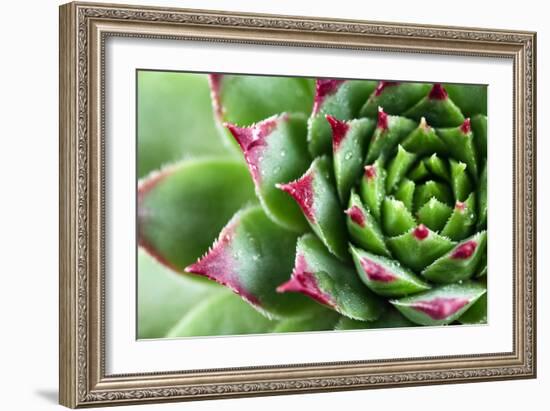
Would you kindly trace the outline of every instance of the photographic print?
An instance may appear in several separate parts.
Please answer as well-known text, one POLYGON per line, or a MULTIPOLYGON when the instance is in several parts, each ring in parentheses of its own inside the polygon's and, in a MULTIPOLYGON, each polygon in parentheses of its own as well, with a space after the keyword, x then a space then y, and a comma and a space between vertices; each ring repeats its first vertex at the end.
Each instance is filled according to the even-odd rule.
POLYGON ((392 327, 455 326, 487 323, 487 85, 415 82, 386 79, 369 80, 136 70, 137 162, 137 338, 148 339, 298 332, 328 332, 392 327))

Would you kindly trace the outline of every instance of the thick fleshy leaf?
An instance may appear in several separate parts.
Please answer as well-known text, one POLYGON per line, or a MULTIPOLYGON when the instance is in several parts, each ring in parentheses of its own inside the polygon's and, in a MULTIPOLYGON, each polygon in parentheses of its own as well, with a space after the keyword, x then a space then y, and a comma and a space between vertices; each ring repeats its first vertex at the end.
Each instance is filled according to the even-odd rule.
POLYGON ((304 296, 293 294, 282 295, 276 292, 276 287, 288 277, 292 271, 297 235, 272 222, 266 215, 261 208, 256 206, 239 211, 222 230, 218 239, 207 253, 195 263, 185 268, 187 272, 199 274, 218 282, 232 290, 268 317, 278 317, 286 315, 297 315, 311 304, 304 296))
POLYGON ((453 247, 454 243, 450 240, 432 231, 422 224, 398 237, 388 238, 387 243, 392 253, 402 264, 411 269, 416 271, 420 271, 447 252, 453 247))
POLYGON ((421 100, 402 115, 419 120, 423 117, 426 119, 427 123, 435 127, 450 127, 459 126, 465 120, 459 108, 450 100, 444 87, 439 84, 434 84, 428 95, 421 100))
POLYGON ((375 126, 374 120, 368 119, 358 119, 350 121, 342 121, 327 115, 327 120, 331 126, 332 132, 333 158, 334 172, 339 196, 344 205, 348 200, 350 190, 363 170, 364 160, 364 154, 366 150, 366 145, 371 136, 375 126))
POLYGON ((458 106, 463 114, 469 117, 478 114, 487 114, 487 86, 483 85, 446 84, 445 83, 444 87, 452 101, 458 106))
POLYGON ((374 117, 377 115, 378 107, 383 107, 388 114, 397 115, 402 113, 406 110, 414 105, 428 93, 431 87, 430 84, 422 83, 384 81, 380 81, 362 108, 360 114, 363 117, 374 117))
POLYGON ((416 158, 415 154, 407 152, 401 145, 398 145, 397 152, 396 154, 389 164, 387 171, 386 184, 386 192, 391 193, 395 189, 397 185, 403 178, 407 173, 413 164, 416 158))
POLYGON ((301 113, 308 116, 313 106, 314 90, 314 79, 291 77, 261 76, 218 74, 211 74, 210 79, 212 97, 215 113, 220 121, 232 123, 242 126, 247 126, 267 118, 284 112, 301 113))
POLYGON ((458 201, 464 201, 468 197, 472 190, 472 186, 470 178, 466 170, 467 166, 465 163, 454 161, 456 160, 450 159, 451 171, 451 183, 455 199, 458 201))
POLYGON ((394 194, 395 198, 403 203, 410 212, 414 211, 413 210, 413 206, 414 192, 417 185, 411 180, 406 178, 402 180, 394 194))
POLYGON ((360 193, 363 203, 371 214, 380 222, 381 207, 385 194, 385 187, 386 171, 378 160, 373 164, 365 166, 363 176, 360 183, 360 193))
POLYGON ((356 268, 360 278, 372 291, 379 295, 393 297, 407 295, 427 290, 431 287, 411 271, 404 267, 394 260, 389 258, 373 254, 357 248, 350 246, 351 251, 356 268))
POLYGON ((270 332, 272 328, 276 325, 276 321, 270 319, 264 316, 236 295, 225 290, 221 290, 215 294, 199 302, 193 309, 186 313, 176 325, 165 336, 170 338, 204 336, 238 335, 263 333, 270 332))
POLYGON ((308 139, 310 150, 313 156, 318 156, 331 153, 331 146, 332 136, 331 129, 325 118, 327 114, 339 120, 348 120, 356 118, 361 107, 376 86, 376 81, 356 80, 317 79, 316 84, 316 90, 313 109, 308 125, 308 139))
POLYGON ((142 249, 138 249, 137 294, 137 339, 163 338, 166 334, 180 319, 183 315, 205 298, 219 291, 219 287, 211 282, 199 282, 183 275, 178 274, 162 265, 155 260, 142 249))
POLYGON ((396 116, 391 116, 384 112, 382 107, 379 108, 377 120, 377 125, 371 138, 366 158, 366 163, 371 164, 380 157, 385 160, 398 144, 416 128, 416 123, 408 118, 396 116))
POLYGON ((185 157, 204 156, 226 156, 237 154, 225 148, 212 120, 213 116, 207 76, 200 74, 138 70, 137 75, 137 170, 138 178, 142 178, 151 172, 185 157))
POLYGON ((230 124, 225 124, 240 146, 255 185, 257 195, 265 212, 272 220, 288 229, 300 232, 307 230, 307 224, 301 211, 298 206, 288 195, 277 189, 275 185, 296 179, 304 173, 311 163, 307 148, 306 135, 306 117, 300 114, 282 114, 267 119, 248 127, 240 127, 230 124))
POLYGON ((151 174, 140 182, 138 188, 138 243, 160 262, 180 272, 189 264, 201 256, 212 243, 224 225, 241 206, 255 200, 253 185, 245 165, 234 160, 211 159, 185 161, 151 174))
POLYGON ((407 151, 415 153, 419 155, 428 155, 433 153, 444 154, 447 152, 445 145, 432 127, 428 125, 425 118, 421 117, 418 127, 414 130, 403 140, 402 145, 407 151))
POLYGON ((298 317, 290 317, 279 320, 271 332, 276 333, 324 331, 334 330, 338 322, 343 318, 348 318, 342 316, 334 310, 317 305, 302 316, 298 317))
POLYGON ((419 209, 417 213, 418 221, 434 231, 440 231, 445 225, 451 215, 452 211, 451 207, 441 202, 434 197, 433 197, 419 209))
POLYGON ((358 195, 353 192, 350 197, 349 206, 345 212, 347 215, 347 225, 349 234, 354 243, 366 250, 381 255, 390 256, 389 252, 385 244, 384 237, 377 222, 371 214, 364 207, 358 195))
POLYGON ((418 181, 424 180, 430 176, 430 173, 425 164, 424 161, 420 161, 408 174, 408 178, 415 182, 420 182, 418 181))
POLYGON ((414 217, 412 215, 405 205, 400 201, 392 197, 387 197, 383 199, 382 212, 382 227, 387 236, 394 237, 392 236, 397 236, 408 231, 416 225, 414 217))
POLYGON ((335 330, 348 330, 371 329, 386 328, 409 327, 417 326, 416 325, 403 316, 401 313, 391 306, 385 309, 385 310, 377 320, 373 321, 363 321, 355 320, 345 317, 341 317, 335 327, 335 330))
POLYGON ((430 180, 422 184, 417 185, 415 192, 414 201, 414 209, 418 210, 432 198, 435 198, 441 202, 449 205, 453 204, 453 196, 450 189, 447 185, 433 180, 430 180))
POLYGON ((474 193, 471 193, 467 200, 463 202, 458 201, 455 206, 452 214, 442 231, 441 234, 448 237, 453 240, 457 241, 465 238, 471 234, 475 226, 476 221, 475 208, 475 197, 474 193))
POLYGON ((471 307, 486 291, 485 287, 476 283, 464 283, 460 284, 452 284, 438 287, 428 291, 408 297, 390 301, 404 316, 413 322, 422 325, 432 326, 437 325, 446 325, 451 323, 457 319, 471 307))
POLYGON ((463 315, 458 318, 458 321, 463 324, 487 324, 487 293, 486 293, 480 297, 463 315))
POLYGON ((295 266, 290 279, 278 287, 277 291, 284 293, 291 291, 304 294, 321 303, 350 318, 369 321, 378 318, 382 310, 380 300, 367 289, 359 280, 352 266, 349 266, 333 256, 325 247, 321 241, 313 235, 307 234, 300 238, 297 245, 295 266))
POLYGON ((487 224, 487 165, 485 164, 482 170, 480 177, 478 191, 478 229, 486 228, 487 224))
POLYGON ((450 251, 435 261, 422 272, 423 276, 430 281, 440 283, 451 283, 465 280, 472 277, 481 258, 486 251, 486 232, 484 231, 474 235, 458 244, 450 251))
POLYGON ((474 134, 474 140, 476 148, 477 153, 479 157, 480 165, 486 160, 487 156, 487 116, 481 115, 476 115, 471 118, 471 124, 472 130, 474 134))
POLYGON ((347 248, 347 235, 344 217, 331 174, 330 167, 330 160, 324 155, 315 159, 305 174, 295 181, 285 184, 278 184, 277 187, 292 197, 301 208, 312 229, 328 248, 330 252, 344 260, 348 259, 347 248))
POLYGON ((477 180, 478 174, 477 159, 474 142, 473 141, 473 134, 471 130, 471 123, 468 117, 460 126, 452 128, 438 129, 437 132, 440 137, 446 144, 452 157, 466 164, 468 171, 475 180, 477 180))
POLYGON ((442 159, 435 153, 428 158, 424 160, 426 167, 430 172, 433 175, 444 181, 450 181, 450 176, 448 168, 446 161, 442 159))

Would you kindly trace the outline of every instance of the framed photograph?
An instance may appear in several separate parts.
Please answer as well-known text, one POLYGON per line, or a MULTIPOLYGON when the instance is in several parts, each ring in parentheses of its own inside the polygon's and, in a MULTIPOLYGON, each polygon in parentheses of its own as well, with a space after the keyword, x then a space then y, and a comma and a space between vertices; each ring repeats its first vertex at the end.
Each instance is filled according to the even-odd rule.
POLYGON ((418 25, 70 2, 60 7, 60 403, 72 407, 219 398, 527 378, 536 377, 536 197, 536 35, 532 32, 418 25))

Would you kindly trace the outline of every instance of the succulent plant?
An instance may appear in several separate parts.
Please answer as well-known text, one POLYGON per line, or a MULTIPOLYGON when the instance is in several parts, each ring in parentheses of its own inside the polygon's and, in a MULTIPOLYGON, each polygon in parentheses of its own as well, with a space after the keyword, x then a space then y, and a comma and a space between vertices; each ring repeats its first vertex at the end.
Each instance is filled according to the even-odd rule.
MULTIPOLYGON (((238 147, 240 153, 229 159, 204 159, 175 165, 152 174, 140 182, 138 193, 139 244, 153 256, 177 272, 203 276, 230 289, 261 314, 258 327, 245 328, 249 332, 374 328, 486 322, 487 228, 487 108, 486 86, 382 81, 290 78, 228 75, 210 75, 210 84, 214 115, 229 152, 238 147), (193 234, 203 230, 209 234, 193 240, 193 234), (201 174, 199 181, 188 176, 201 174)), ((225 310, 220 301, 213 310, 225 310)))

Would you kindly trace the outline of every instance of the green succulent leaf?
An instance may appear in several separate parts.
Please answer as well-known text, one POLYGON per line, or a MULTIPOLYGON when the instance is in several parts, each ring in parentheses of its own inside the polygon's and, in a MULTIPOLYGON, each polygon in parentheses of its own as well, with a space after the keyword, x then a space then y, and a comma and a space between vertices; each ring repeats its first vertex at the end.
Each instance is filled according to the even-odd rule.
POLYGON ((418 83, 406 82, 402 83, 389 81, 380 81, 362 108, 360 114, 363 117, 375 117, 378 111, 378 107, 383 107, 388 114, 397 115, 401 114, 406 110, 411 107, 424 97, 429 91, 431 87, 428 83, 418 83))
POLYGON ((360 193, 363 203, 375 218, 380 221, 382 203, 385 196, 385 187, 386 171, 383 167, 381 161, 378 161, 373 164, 365 166, 363 175, 360 182, 360 193))
POLYGON ((434 197, 432 197, 429 201, 424 204, 417 212, 418 217, 418 221, 426 226, 433 231, 440 231, 445 225, 451 215, 453 211, 448 205, 441 202, 434 197))
POLYGON ((430 230, 422 224, 407 232, 396 237, 389 238, 386 243, 392 253, 401 263, 415 271, 420 271, 450 250, 454 244, 451 240, 430 230))
POLYGON ((416 187, 415 182, 406 178, 404 178, 399 185, 396 190, 394 194, 395 198, 403 203, 406 207, 409 212, 413 212, 413 204, 414 194, 416 187))
POLYGON ((290 183, 276 185, 283 191, 292 197, 300 207, 314 232, 323 242, 330 252, 343 260, 348 259, 347 248, 347 236, 343 214, 330 170, 330 161, 328 157, 324 156, 316 158, 303 176, 290 183))
POLYGON ((413 152, 420 156, 434 154, 432 153, 445 154, 448 152, 444 142, 440 139, 434 129, 427 123, 425 118, 421 117, 418 127, 414 130, 403 140, 402 145, 408 152, 413 152))
POLYGON ((337 323, 336 322, 335 330, 351 330, 372 329, 387 328, 410 327, 416 326, 416 324, 412 322, 402 315, 401 313, 391 306, 388 306, 378 319, 373 321, 364 321, 354 320, 347 317, 341 317, 337 323))
POLYGON ((373 132, 375 125, 374 121, 370 119, 358 119, 347 122, 338 120, 334 117, 327 115, 327 120, 330 124, 332 129, 333 153, 333 162, 336 184, 338 191, 339 197, 344 204, 348 201, 350 190, 355 184, 363 169, 364 163, 364 154, 367 142, 373 132))
POLYGON ((461 240, 469 236, 475 227, 476 220, 475 209, 475 196, 472 192, 465 202, 458 201, 450 217, 442 231, 441 234, 448 237, 453 240, 461 240))
POLYGON ((444 87, 450 98, 460 109, 465 116, 470 117, 476 114, 487 114, 487 86, 481 85, 445 84, 444 87))
POLYGON ((159 261, 177 271, 182 272, 186 266, 200 257, 217 236, 219 232, 235 212, 245 204, 255 201, 254 189, 245 166, 236 160, 218 159, 200 159, 184 161, 151 174, 139 183, 137 208, 138 244, 159 261))
POLYGON ((422 272, 423 277, 433 282, 440 283, 452 283, 462 281, 471 277, 474 273, 477 266, 486 249, 486 232, 482 231, 463 241, 458 244, 450 251, 435 261, 422 272))
POLYGON ((206 254, 196 262, 184 269, 188 272, 205 276, 229 288, 261 312, 271 318, 293 315, 297 315, 312 303, 302 295, 294 294, 281 295, 275 290, 289 275, 292 269, 297 238, 296 234, 272 222, 259 206, 246 208, 238 212, 222 230, 217 240, 206 254))
POLYGON ((199 74, 138 70, 137 75, 137 178, 142 178, 154 170, 185 158, 200 156, 231 156, 235 154, 222 145, 220 137, 212 120, 213 115, 207 76, 199 74))
POLYGON ((240 298, 231 292, 223 290, 218 290, 218 292, 199 302, 181 318, 165 336, 169 338, 230 335, 249 334, 270 332, 277 323, 261 314, 240 298))
POLYGON ((448 95, 444 87, 439 84, 434 84, 428 94, 412 107, 404 112, 404 116, 418 120, 424 117, 427 123, 435 127, 453 127, 458 126, 463 123, 464 117, 459 108, 454 104, 452 100, 448 98, 448 95))
POLYGON ((198 282, 188 277, 174 272, 156 261, 142 249, 138 249, 137 298, 139 302, 137 306, 137 335, 139 339, 161 338, 165 337, 167 333, 188 311, 193 309, 198 303, 219 291, 219 287, 208 282, 198 282))
POLYGON ((339 313, 350 318, 369 321, 377 319, 382 311, 381 301, 366 288, 359 280, 352 266, 349 266, 333 256, 325 247, 321 241, 313 235, 307 234, 300 238, 297 245, 295 266, 290 279, 276 289, 280 292, 296 292, 305 294, 321 304, 332 308, 339 313))
POLYGON ((415 219, 407 208, 403 202, 391 197, 387 197, 383 199, 382 224, 384 231, 389 237, 397 236, 408 231, 416 225, 415 219))
POLYGON ((407 173, 413 164, 416 158, 415 154, 407 152, 401 145, 398 145, 397 152, 395 156, 390 162, 388 168, 388 173, 386 179, 386 192, 391 193, 401 181, 407 173))
POLYGON ((237 124, 241 126, 248 126, 267 118, 284 112, 301 113, 308 116, 313 106, 314 90, 314 80, 305 78, 291 77, 261 76, 218 74, 210 75, 210 81, 215 111, 220 121, 237 124))
POLYGON ((272 220, 288 229, 303 233, 307 228, 307 223, 298 205, 286 194, 277 188, 276 185, 298 178, 306 171, 311 162, 308 152, 305 135, 306 131, 306 118, 299 114, 282 114, 278 116, 274 116, 248 127, 239 127, 232 124, 227 124, 228 128, 237 141, 242 150, 256 189, 256 193, 265 212, 272 220))
POLYGON ((453 158, 465 163, 470 174, 476 181, 478 174, 477 159, 470 119, 468 118, 460 126, 452 128, 446 128, 438 129, 437 132, 441 139, 446 143, 453 158))
POLYGON ((463 324, 487 324, 487 293, 485 293, 461 316, 458 319, 459 322, 463 324))
POLYGON ((478 197, 479 201, 478 206, 478 229, 484 229, 487 224, 487 165, 485 164, 483 168, 480 176, 480 180, 478 190, 478 197))
POLYGON ((403 315, 411 321, 417 324, 430 326, 439 325, 446 325, 451 323, 456 320, 470 308, 478 299, 486 293, 486 288, 480 284, 474 283, 463 283, 461 284, 451 284, 438 287, 428 291, 411 296, 395 300, 390 301, 403 315))
POLYGON ((484 162, 487 157, 487 115, 475 115, 471 117, 471 125, 474 136, 474 140, 476 147, 476 149, 480 163, 484 162))
POLYGON ((334 330, 337 323, 343 318, 348 318, 340 315, 334 310, 322 306, 318 306, 313 308, 302 316, 300 317, 290 317, 279 320, 271 332, 276 333, 325 331, 334 330))
POLYGON ((326 114, 339 120, 349 120, 357 117, 361 106, 375 88, 377 82, 362 80, 347 80, 325 79, 318 79, 316 82, 316 90, 313 109, 308 125, 308 138, 310 151, 313 156, 320 156, 324 154, 329 154, 332 152, 331 148, 332 134, 331 129, 325 118, 326 114))
POLYGON ((402 266, 396 261, 386 257, 376 255, 354 247, 350 246, 351 251, 356 268, 360 279, 374 292, 379 295, 392 297, 401 296, 412 294, 430 289, 430 285, 418 277, 413 272, 402 266))
POLYGON ((385 243, 384 235, 380 229, 378 223, 370 213, 369 211, 365 209, 358 195, 353 191, 350 198, 348 209, 344 212, 347 214, 347 225, 349 234, 352 240, 361 247, 366 250, 378 254, 388 256, 390 255, 385 243))
POLYGON ((391 116, 384 112, 381 106, 377 118, 377 125, 372 135, 366 158, 366 163, 370 164, 379 158, 383 160, 387 159, 388 157, 399 143, 416 128, 416 123, 408 118, 396 116, 391 116))

